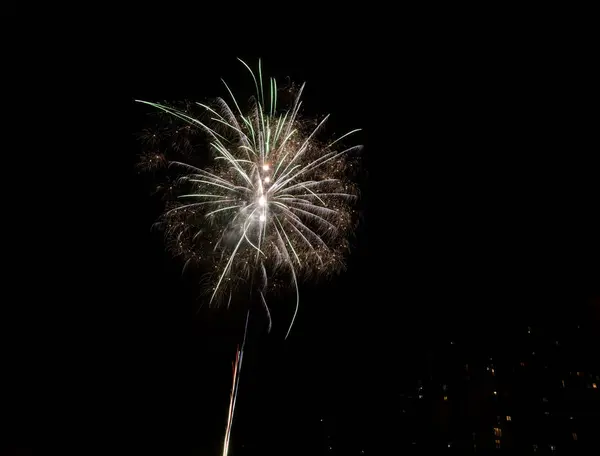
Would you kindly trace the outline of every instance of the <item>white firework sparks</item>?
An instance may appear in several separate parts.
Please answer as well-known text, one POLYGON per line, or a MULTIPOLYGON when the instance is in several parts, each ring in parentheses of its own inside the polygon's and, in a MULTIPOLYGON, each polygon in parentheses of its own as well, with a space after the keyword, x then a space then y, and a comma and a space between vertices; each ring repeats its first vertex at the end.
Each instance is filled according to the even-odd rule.
POLYGON ((187 112, 166 105, 137 100, 166 112, 207 134, 214 157, 211 167, 202 169, 180 161, 171 161, 168 165, 181 171, 177 186, 181 191, 175 202, 162 216, 161 223, 175 253, 184 257, 187 265, 193 261, 209 261, 211 274, 210 302, 232 296, 232 291, 244 283, 255 287, 270 319, 270 314, 265 297, 269 291, 286 285, 281 279, 288 276, 296 290, 296 306, 286 339, 292 327, 299 307, 298 283, 301 277, 324 275, 341 269, 350 234, 356 221, 352 209, 357 193, 356 187, 348 178, 351 155, 362 147, 339 148, 340 140, 360 130, 354 130, 327 144, 318 140, 319 134, 329 115, 318 122, 302 119, 300 115, 302 86, 287 109, 279 110, 277 104, 278 89, 274 79, 269 79, 269 94, 265 97, 260 60, 258 78, 242 60, 255 82, 257 96, 252 99, 249 111, 245 114, 228 86, 224 83, 234 105, 217 98, 215 105, 198 104, 209 120, 200 120, 187 112))

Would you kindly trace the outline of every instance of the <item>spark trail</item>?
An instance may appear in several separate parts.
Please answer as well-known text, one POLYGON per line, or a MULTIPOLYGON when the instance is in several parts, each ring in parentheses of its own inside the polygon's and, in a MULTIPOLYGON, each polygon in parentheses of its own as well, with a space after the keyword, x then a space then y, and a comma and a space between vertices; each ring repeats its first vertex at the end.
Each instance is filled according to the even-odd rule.
POLYGON ((249 310, 246 319, 243 342, 241 348, 236 351, 236 359, 233 368, 233 380, 227 424, 224 441, 223 456, 227 456, 229 452, 230 439, 232 426, 235 410, 237 396, 242 365, 244 349, 246 339, 249 316, 249 310))

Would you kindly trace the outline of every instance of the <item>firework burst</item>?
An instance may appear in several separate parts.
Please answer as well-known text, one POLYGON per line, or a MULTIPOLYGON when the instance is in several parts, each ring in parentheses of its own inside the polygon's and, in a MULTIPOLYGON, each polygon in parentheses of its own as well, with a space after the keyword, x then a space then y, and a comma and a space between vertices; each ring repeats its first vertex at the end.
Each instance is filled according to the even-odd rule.
MULTIPOLYGON (((302 118, 300 114, 303 85, 296 91, 289 106, 282 110, 278 108, 278 88, 275 80, 270 78, 267 90, 263 82, 260 60, 258 78, 247 64, 240 60, 249 71, 256 85, 256 96, 250 100, 249 110, 244 112, 229 87, 224 83, 233 104, 218 98, 213 105, 196 103, 196 107, 204 110, 203 116, 192 115, 190 106, 180 109, 167 105, 138 100, 178 119, 177 131, 184 129, 186 139, 201 130, 209 139, 213 157, 210 167, 197 167, 184 160, 168 161, 168 167, 178 173, 177 188, 159 222, 174 254, 184 258, 186 267, 193 262, 207 262, 209 271, 208 288, 211 302, 231 302, 232 292, 241 286, 248 286, 257 291, 270 319, 266 297, 269 292, 292 284, 296 293, 296 307, 286 337, 294 324, 299 304, 298 282, 302 278, 324 276, 343 269, 349 236, 355 223, 353 208, 357 195, 357 188, 349 178, 353 164, 351 158, 362 146, 342 148, 339 141, 360 130, 354 130, 332 141, 325 142, 318 139, 328 116, 318 121, 302 118)), ((149 169, 165 164, 163 155, 154 152, 145 157, 149 169)), ((153 143, 154 133, 148 132, 147 136, 153 143)), ((192 144, 185 141, 185 149, 190 150, 192 144)))

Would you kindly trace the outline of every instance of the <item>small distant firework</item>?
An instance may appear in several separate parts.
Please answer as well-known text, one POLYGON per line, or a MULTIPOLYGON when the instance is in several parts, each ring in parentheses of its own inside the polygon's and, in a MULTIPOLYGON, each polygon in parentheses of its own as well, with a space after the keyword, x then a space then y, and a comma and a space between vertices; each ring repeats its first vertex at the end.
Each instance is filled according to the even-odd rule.
POLYGON ((140 155, 137 166, 139 170, 146 171, 155 171, 162 168, 167 167, 168 163, 164 155, 157 151, 151 151, 140 155))
MULTIPOLYGON (((355 219, 352 207, 357 197, 357 187, 350 181, 351 155, 362 147, 339 148, 340 140, 360 130, 354 130, 332 141, 322 142, 317 138, 329 115, 318 121, 301 118, 300 111, 303 85, 296 91, 289 108, 278 111, 278 89, 275 79, 269 79, 268 91, 264 88, 260 60, 258 78, 246 63, 240 61, 250 72, 256 87, 256 97, 250 100, 250 108, 245 114, 229 87, 225 84, 232 101, 232 107, 219 97, 213 105, 186 103, 182 108, 138 100, 170 115, 177 123, 174 127, 179 134, 167 140, 177 153, 194 151, 192 136, 201 132, 209 137, 214 160, 209 167, 195 167, 187 160, 168 161, 154 149, 140 164, 150 171, 168 164, 170 170, 178 170, 177 187, 159 223, 165 232, 168 243, 175 255, 183 257, 186 267, 192 262, 207 262, 210 276, 208 290, 211 302, 230 302, 233 291, 244 284, 258 291, 270 321, 270 314, 266 299, 268 291, 287 287, 286 278, 292 283, 296 292, 296 306, 286 339, 297 315, 299 301, 298 282, 301 277, 309 278, 323 276, 344 268, 344 254, 348 247, 348 237, 354 227, 355 219), (192 115, 193 108, 203 109, 203 117, 192 115)), ((155 132, 146 130, 145 139, 154 148, 155 132)))

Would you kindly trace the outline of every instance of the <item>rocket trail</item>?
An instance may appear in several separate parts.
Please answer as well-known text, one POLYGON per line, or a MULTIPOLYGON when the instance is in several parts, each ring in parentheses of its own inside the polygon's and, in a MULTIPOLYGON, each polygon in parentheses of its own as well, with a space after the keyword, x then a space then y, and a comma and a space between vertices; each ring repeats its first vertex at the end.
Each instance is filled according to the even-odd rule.
POLYGON ((223 456, 227 456, 229 452, 229 448, 231 432, 236 403, 243 358, 243 352, 244 350, 247 332, 249 316, 249 311, 248 311, 245 325, 244 336, 241 348, 238 347, 236 354, 236 359, 233 368, 233 380, 227 424, 224 442, 223 456))

